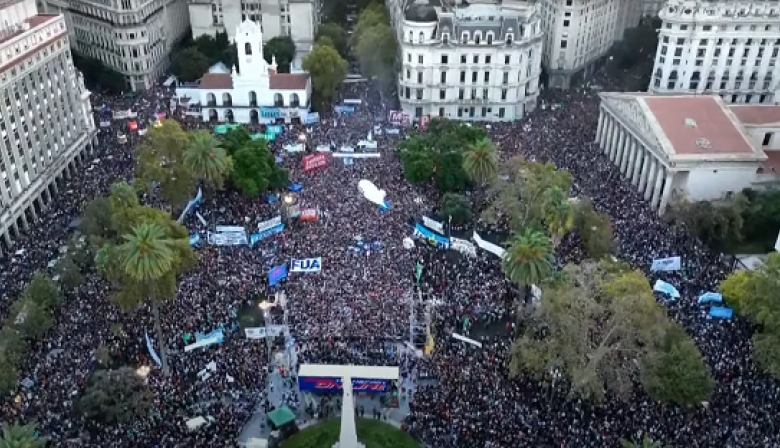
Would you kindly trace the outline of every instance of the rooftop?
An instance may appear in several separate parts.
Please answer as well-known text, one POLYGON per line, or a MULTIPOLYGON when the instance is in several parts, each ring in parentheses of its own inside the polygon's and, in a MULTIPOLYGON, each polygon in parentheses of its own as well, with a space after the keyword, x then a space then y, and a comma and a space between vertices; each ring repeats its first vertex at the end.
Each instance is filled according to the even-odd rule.
POLYGON ((682 155, 746 155, 755 153, 753 148, 745 136, 738 122, 731 116, 719 97, 711 96, 643 96, 643 100, 658 123, 673 149, 673 154, 682 155))
MULTIPOLYGON (((306 89, 308 75, 304 73, 286 73, 278 74, 271 70, 269 72, 269 86, 271 90, 302 90, 306 89)), ((232 75, 228 73, 205 73, 198 84, 201 89, 214 90, 228 90, 233 89, 233 82, 232 75)))
POLYGON ((744 125, 763 125, 780 123, 780 105, 751 105, 732 105, 728 107, 744 125))
POLYGON ((60 16, 57 14, 40 14, 28 18, 21 23, 12 27, 9 27, 4 30, 0 31, 0 44, 1 44, 13 39, 26 32, 55 19, 60 16))

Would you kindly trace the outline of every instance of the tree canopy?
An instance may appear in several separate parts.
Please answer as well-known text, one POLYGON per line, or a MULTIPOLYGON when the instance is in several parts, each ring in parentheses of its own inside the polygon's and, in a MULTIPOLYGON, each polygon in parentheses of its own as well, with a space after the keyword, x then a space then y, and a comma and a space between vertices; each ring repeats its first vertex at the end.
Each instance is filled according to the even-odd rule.
POLYGON ((313 95, 316 97, 316 103, 321 107, 331 101, 347 74, 348 68, 348 64, 339 54, 336 49, 319 41, 315 45, 312 50, 303 60, 303 68, 311 74, 313 95))
POLYGON ((0 435, 0 448, 43 448, 47 442, 47 438, 39 437, 36 433, 36 423, 30 423, 23 425, 16 425, 7 423, 3 423, 0 435))
POLYGON ((354 53, 360 65, 361 71, 366 78, 377 78, 386 89, 393 84, 396 75, 395 64, 397 53, 397 46, 395 32, 389 23, 389 16, 384 6, 380 3, 372 3, 363 10, 360 14, 352 36, 351 41, 354 53))
POLYGON ((182 129, 178 122, 167 119, 161 121, 161 126, 151 126, 148 134, 148 138, 133 151, 136 161, 136 186, 145 191, 155 191, 155 186, 159 192, 171 205, 178 206, 185 203, 193 194, 196 178, 185 162, 185 153, 190 144, 190 135, 182 129))
POLYGON ((544 376, 556 371, 568 384, 572 394, 599 400, 609 393, 622 398, 629 398, 640 375, 647 391, 659 398, 689 404, 693 396, 698 399, 708 394, 711 380, 699 352, 684 334, 675 329, 654 297, 647 279, 640 271, 631 271, 624 263, 586 263, 579 265, 567 265, 564 269, 563 280, 546 286, 544 296, 527 321, 523 323, 523 330, 513 346, 510 370, 515 375, 525 373, 544 376), (673 385, 691 379, 698 381, 693 389, 698 393, 686 392, 682 393, 673 385), (675 359, 677 368, 660 368, 659 362, 675 359))
POLYGON ((291 37, 289 36, 275 36, 263 45, 263 56, 267 63, 271 64, 274 56, 276 58, 277 68, 277 72, 282 73, 290 73, 291 64, 295 57, 296 47, 291 37))
POLYGON ((76 405, 77 412, 89 420, 109 424, 130 422, 134 417, 146 415, 154 404, 154 397, 142 377, 129 367, 123 367, 116 370, 98 370, 92 374, 84 394, 79 399, 76 405))
POLYGON ((595 208, 591 200, 587 198, 578 198, 573 211, 573 225, 581 239, 586 254, 593 260, 599 260, 608 255, 613 254, 615 247, 615 239, 610 219, 608 216, 595 210, 595 208))
POLYGON ((207 72, 210 66, 208 58, 196 47, 189 47, 173 54, 171 60, 171 71, 180 81, 191 82, 201 78, 203 74, 207 72))
POLYGON ((350 54, 348 33, 342 27, 335 23, 324 23, 317 28, 315 43, 323 43, 324 38, 330 41, 329 42, 342 58, 346 60, 350 54))
POLYGON ((451 218, 452 222, 457 225, 466 223, 471 220, 473 213, 470 200, 466 196, 455 193, 445 193, 442 197, 440 203, 440 215, 447 219, 451 218))
POLYGON ((267 191, 284 188, 289 184, 289 170, 276 164, 274 157, 264 140, 252 140, 245 128, 238 128, 227 132, 223 137, 222 145, 233 158, 233 170, 231 176, 231 183, 243 193, 245 197, 256 197, 260 194, 267 191))
POLYGON ((756 360, 766 371, 774 377, 780 379, 780 253, 774 252, 769 254, 763 265, 754 271, 742 270, 730 274, 720 285, 720 289, 728 303, 740 314, 744 316, 757 326, 757 330, 753 336, 753 347, 756 360))

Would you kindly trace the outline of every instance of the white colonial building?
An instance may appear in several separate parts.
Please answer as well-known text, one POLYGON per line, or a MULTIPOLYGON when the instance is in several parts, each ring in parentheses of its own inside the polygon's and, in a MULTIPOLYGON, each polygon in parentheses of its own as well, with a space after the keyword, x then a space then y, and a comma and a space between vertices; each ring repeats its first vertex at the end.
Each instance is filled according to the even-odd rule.
POLYGON ((181 84, 175 91, 181 103, 188 105, 188 114, 200 116, 204 121, 217 121, 247 123, 270 123, 278 121, 290 122, 308 115, 311 90, 309 75, 305 73, 277 73, 275 58, 270 66, 263 57, 263 47, 262 32, 259 25, 247 19, 236 28, 235 37, 238 53, 240 72, 235 69, 229 70, 215 66, 199 80, 190 84, 181 84))
POLYGON ((231 42, 235 37, 234 32, 244 20, 250 20, 259 24, 266 40, 279 36, 290 36, 295 44, 297 54, 293 65, 300 67, 303 58, 312 48, 317 27, 320 20, 320 0, 190 0, 189 5, 189 14, 193 38, 206 34, 214 36, 219 32, 226 32, 231 42))
MULTIPOLYGON (((738 115, 727 106, 719 96, 655 96, 647 94, 603 93, 596 139, 603 151, 659 213, 664 213, 675 192, 691 200, 710 200, 736 193, 762 180, 768 158, 762 149, 751 142, 738 115)), ((779 118, 775 112, 772 120, 779 118)))
POLYGON ((137 91, 150 88, 169 67, 169 54, 173 44, 185 37, 189 26, 189 17, 187 9, 187 0, 102 0, 98 1, 76 0, 41 0, 43 10, 49 13, 60 13, 64 15, 74 49, 82 55, 96 58, 108 67, 124 75, 129 90, 137 91))
POLYGON ((659 13, 663 22, 659 35, 659 43, 649 91, 658 94, 681 93, 718 94, 728 103, 771 103, 777 101, 776 95, 780 73, 778 58, 780 51, 780 5, 777 1, 761 0, 746 2, 708 2, 671 0, 659 13))
POLYGON ((587 74, 594 69, 594 63, 607 54, 614 42, 621 40, 626 29, 637 26, 642 16, 643 4, 641 0, 603 0, 599 1, 579 0, 539 0, 538 6, 545 34, 544 53, 542 62, 549 74, 549 86, 555 88, 569 88, 574 77, 587 74))
POLYGON ((0 135, 0 253, 12 247, 14 242, 57 197, 67 178, 75 175, 80 171, 79 164, 92 159, 88 156, 96 139, 97 130, 93 120, 89 98, 91 93, 85 89, 80 75, 73 67, 67 30, 64 17, 58 14, 38 14, 34 0, 0 2, 0 23, 11 24, 0 31, 0 135))
POLYGON ((452 7, 445 3, 432 3, 436 0, 419 0, 407 6, 401 26, 400 52, 402 63, 398 81, 401 109, 411 117, 433 116, 464 120, 505 121, 516 120, 535 108, 539 91, 539 77, 541 72, 542 32, 538 16, 532 3, 507 0, 500 4, 484 3, 452 7))

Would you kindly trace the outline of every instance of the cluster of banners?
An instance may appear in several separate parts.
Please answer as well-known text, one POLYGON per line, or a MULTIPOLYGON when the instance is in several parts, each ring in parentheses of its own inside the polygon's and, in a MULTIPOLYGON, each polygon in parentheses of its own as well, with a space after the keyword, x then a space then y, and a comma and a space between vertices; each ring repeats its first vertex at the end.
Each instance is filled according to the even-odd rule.
MULTIPOLYGON (((422 220, 422 224, 419 223, 415 225, 414 236, 423 238, 429 241, 430 243, 442 248, 454 250, 468 256, 475 257, 477 253, 475 245, 469 241, 454 237, 447 237, 443 236, 445 232, 443 223, 437 221, 423 215, 422 220)), ((410 249, 414 247, 414 242, 410 239, 404 241, 404 247, 410 249)))
POLYGON ((492 253, 500 258, 503 258, 505 250, 499 246, 482 239, 475 230, 472 237, 478 247, 491 253, 492 253))
POLYGON ((723 298, 722 294, 713 292, 704 292, 698 296, 698 303, 705 305, 716 305, 711 307, 708 314, 710 318, 729 320, 733 318, 733 309, 721 305, 723 304, 723 298))
POLYGON ((322 257, 315 257, 317 258, 297 259, 293 259, 290 265, 291 267, 290 272, 320 272, 322 265, 322 257))
POLYGON ((316 169, 328 167, 328 154, 320 153, 303 157, 302 165, 302 169, 305 173, 316 169))
POLYGON ((675 257, 661 258, 652 260, 650 271, 654 272, 666 272, 679 271, 681 268, 681 257, 677 256, 675 257))
POLYGON ((222 246, 247 245, 249 242, 244 227, 238 226, 216 226, 215 232, 208 232, 207 237, 208 244, 222 246))
POLYGON ((277 337, 284 334, 288 331, 288 327, 284 325, 268 325, 270 326, 247 328, 245 328, 245 334, 248 339, 262 339, 266 337, 277 337))
POLYGON ((250 137, 252 141, 262 140, 260 139, 271 142, 275 141, 276 137, 276 135, 275 134, 267 133, 257 133, 255 134, 251 134, 250 137))
POLYGON ((291 153, 300 152, 304 152, 305 150, 305 145, 301 143, 296 143, 298 144, 287 144, 283 145, 283 149, 287 152, 293 152, 291 153))
POLYGON ((258 223, 257 228, 257 232, 250 235, 250 244, 253 245, 263 239, 275 234, 280 233, 284 230, 284 226, 279 215, 277 217, 258 223))

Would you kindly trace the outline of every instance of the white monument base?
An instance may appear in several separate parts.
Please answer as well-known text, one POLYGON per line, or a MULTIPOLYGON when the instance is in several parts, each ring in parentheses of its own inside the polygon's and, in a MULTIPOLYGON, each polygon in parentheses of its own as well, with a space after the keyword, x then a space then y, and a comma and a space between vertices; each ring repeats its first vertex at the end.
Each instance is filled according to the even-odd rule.
MULTIPOLYGON (((359 442, 358 441, 357 448, 365 448, 365 445, 359 442)), ((334 444, 332 448, 341 448, 340 445, 340 443, 336 442, 338 443, 334 444)))

